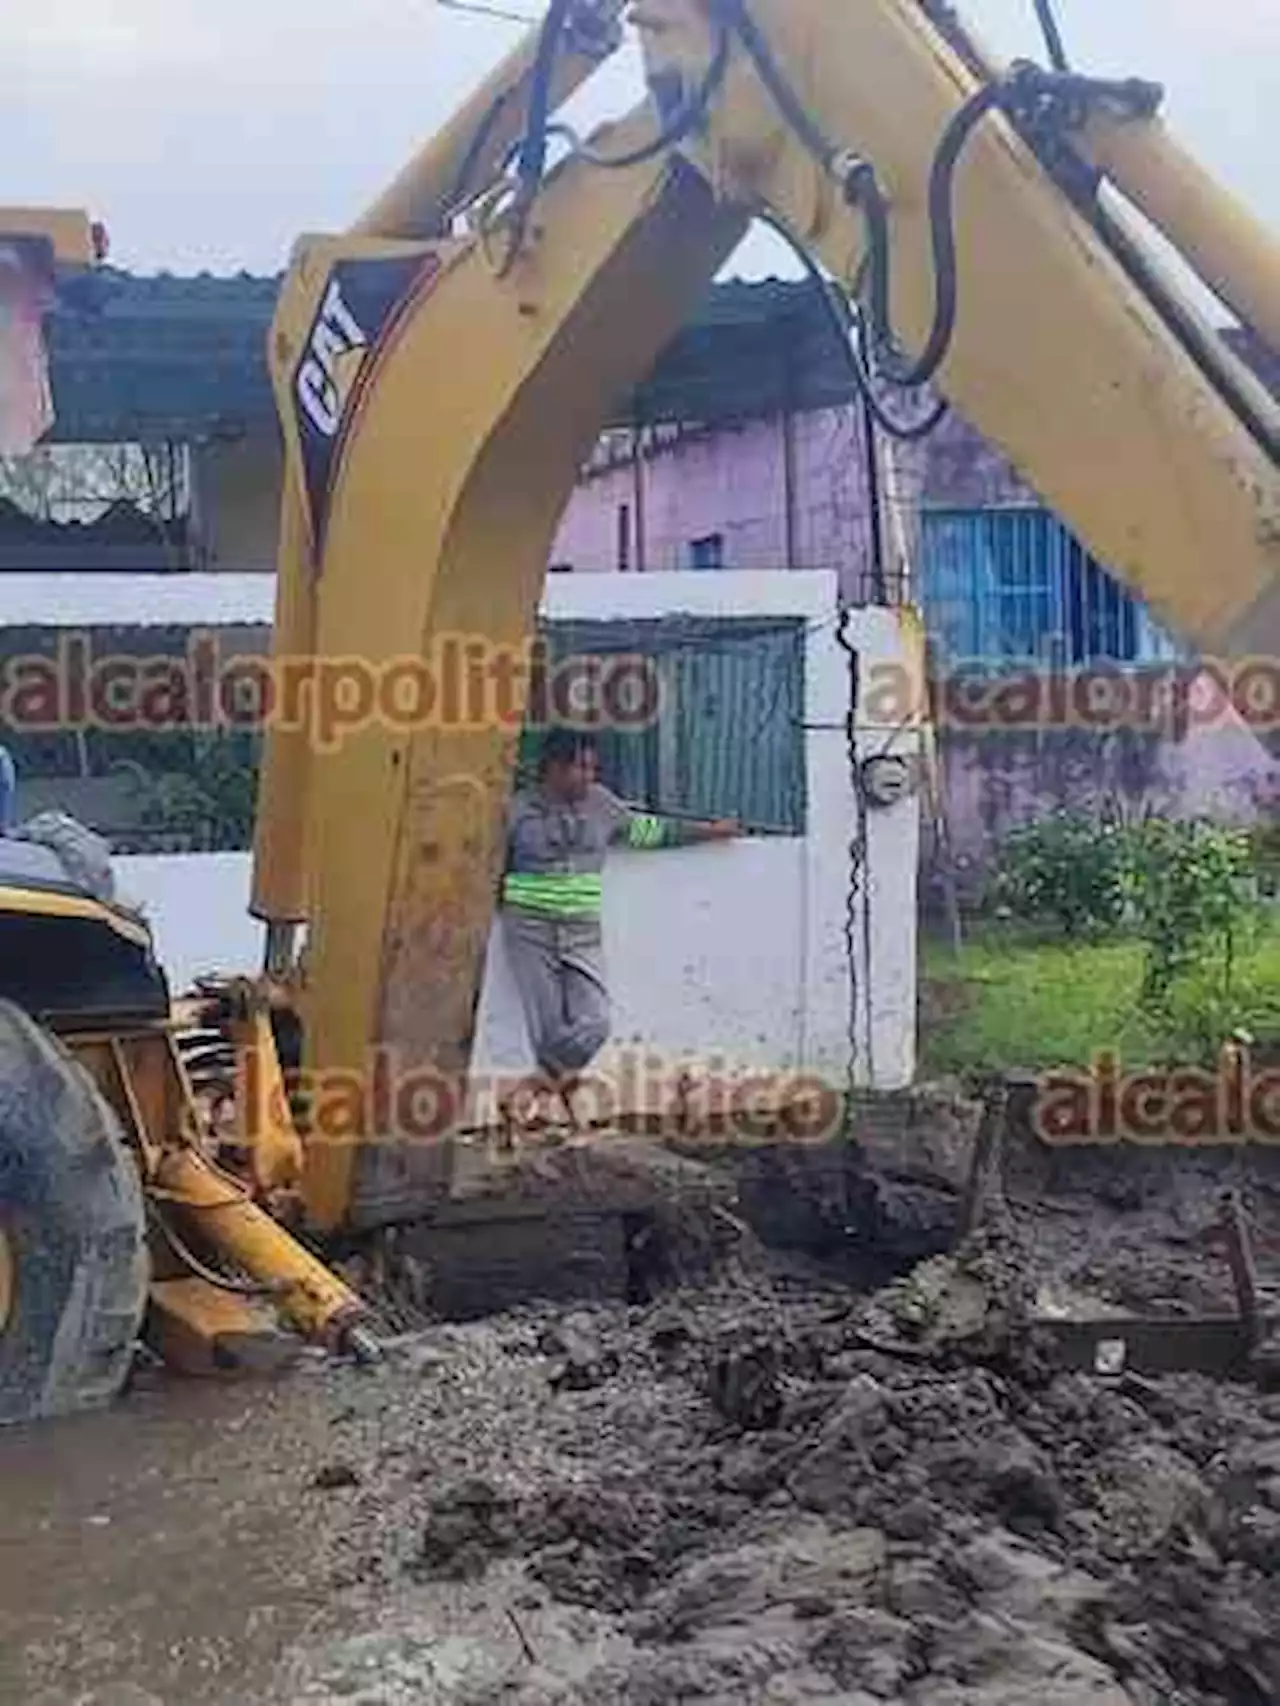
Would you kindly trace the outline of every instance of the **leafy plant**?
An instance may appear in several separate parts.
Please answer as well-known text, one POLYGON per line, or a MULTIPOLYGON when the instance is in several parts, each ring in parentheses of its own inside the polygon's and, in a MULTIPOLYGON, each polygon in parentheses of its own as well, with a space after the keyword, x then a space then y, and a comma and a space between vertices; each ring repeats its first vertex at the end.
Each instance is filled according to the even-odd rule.
POLYGON ((991 897, 996 907, 1025 923, 1051 923, 1065 936, 1078 939, 1118 927, 1124 920, 1129 889, 1128 835, 1112 822, 1099 822, 1081 813, 1063 810, 1012 831, 1004 841, 991 897))
POLYGON ((1248 833, 1201 821, 1181 822, 1153 818, 1129 835, 1129 895, 1134 924, 1146 948, 1142 993, 1144 1004, 1165 1002, 1175 982, 1194 973, 1207 974, 1217 967, 1217 988, 1224 997, 1230 994, 1233 964, 1242 936, 1257 913, 1252 847, 1248 833))
POLYGON ((257 783, 257 755, 250 739, 237 733, 196 736, 188 768, 155 773, 133 761, 121 761, 114 768, 132 773, 143 825, 185 836, 214 850, 244 850, 252 841, 257 783))
POLYGON ((212 820, 218 846, 248 847, 252 841, 258 785, 258 742, 252 734, 238 733, 197 736, 193 770, 194 780, 213 805, 212 820))
POLYGON ((1195 968, 1178 977, 1156 1001, 1147 1005, 1154 1033, 1164 1039, 1162 1064, 1184 1066, 1192 1063, 1211 1068, 1219 1063, 1223 1046, 1229 1041, 1253 1041, 1258 1016, 1266 1014, 1266 996, 1251 979, 1237 977, 1234 966, 1228 978, 1221 965, 1195 968))

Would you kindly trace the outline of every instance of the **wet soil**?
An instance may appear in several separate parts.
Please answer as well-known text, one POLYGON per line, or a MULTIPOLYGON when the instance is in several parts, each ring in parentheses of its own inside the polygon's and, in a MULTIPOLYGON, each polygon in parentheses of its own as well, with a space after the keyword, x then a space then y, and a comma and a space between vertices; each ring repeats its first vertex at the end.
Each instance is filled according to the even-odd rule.
MULTIPOLYGON (((1280 1699, 1280 1398, 1262 1383, 1055 1373, 1028 1323, 1045 1300, 1178 1311, 1231 1306, 1230 1270, 1211 1240, 1223 1170, 1147 1160, 1143 1177, 1037 1172, 1013 1159, 1006 1196, 976 1240, 869 1290, 850 1265, 767 1253, 741 1220, 741 1193, 705 1192, 668 1219, 670 1259, 640 1297, 519 1306, 487 1319, 435 1323, 400 1340, 381 1370, 308 1362, 283 1381, 209 1390, 145 1379, 111 1415, 0 1436, 0 1700, 91 1705, 426 1702, 433 1706, 635 1706, 823 1702, 830 1706, 1254 1706, 1280 1699), (716 1232, 693 1237, 699 1214, 716 1232)), ((1240 1177, 1266 1272, 1278 1202, 1266 1178, 1240 1177)), ((835 1242, 840 1207, 825 1191, 814 1213, 835 1242)))

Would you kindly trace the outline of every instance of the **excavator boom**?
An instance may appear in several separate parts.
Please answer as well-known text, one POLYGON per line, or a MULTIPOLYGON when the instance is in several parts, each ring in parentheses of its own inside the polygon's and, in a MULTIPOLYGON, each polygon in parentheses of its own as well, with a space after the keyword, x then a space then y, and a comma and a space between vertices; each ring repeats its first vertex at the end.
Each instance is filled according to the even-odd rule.
MULTIPOLYGON (((1117 191, 1125 192, 1258 332, 1275 336, 1280 264, 1273 240, 1193 167, 1160 126, 1155 89, 991 64, 942 6, 908 0, 645 0, 633 10, 648 73, 649 99, 550 166, 555 105, 612 48, 619 4, 553 0, 544 23, 345 237, 298 244, 269 346, 287 453, 275 643, 276 680, 306 683, 271 719, 260 798, 253 901, 277 972, 292 964, 297 926, 307 925, 303 1063, 314 1073, 427 1075, 442 1131, 462 1104, 493 911, 523 698, 478 713, 430 700, 442 646, 464 647, 481 682, 524 680, 549 548, 577 472, 615 401, 642 379, 758 214, 769 214, 865 308, 862 358, 912 391, 927 385, 1002 450, 1099 558, 1203 651, 1242 656, 1280 640, 1280 422, 1274 402, 1165 283, 1117 191)), ((439 1140, 368 1128, 308 1138, 304 1197, 316 1231, 412 1218, 437 1201, 448 1166, 439 1140)))

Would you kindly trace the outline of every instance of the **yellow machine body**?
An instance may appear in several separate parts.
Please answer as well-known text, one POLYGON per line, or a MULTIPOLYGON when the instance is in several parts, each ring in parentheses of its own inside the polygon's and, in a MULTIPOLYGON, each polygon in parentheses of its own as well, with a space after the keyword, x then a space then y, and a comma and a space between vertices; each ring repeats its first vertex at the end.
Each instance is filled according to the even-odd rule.
MULTIPOLYGON (((100 1201, 116 1199, 119 1241, 145 1243, 150 1280, 104 1300, 97 1320, 90 1311, 63 1317, 68 1344, 52 1351, 64 1381, 58 1393, 29 1366, 18 1371, 35 1413, 56 1413, 70 1393, 102 1390, 94 1365, 103 1345, 76 1346, 77 1328, 88 1341, 117 1307, 123 1334, 135 1299, 146 1304, 145 1335, 168 1362, 195 1372, 217 1372, 260 1360, 265 1346, 289 1345, 274 1330, 282 1317, 298 1334, 332 1344, 361 1343, 366 1311, 359 1298, 289 1232, 302 1155, 282 1081, 266 989, 256 985, 224 989, 186 1016, 175 1012, 147 922, 133 910, 79 886, 54 856, 0 839, 0 1003, 32 1020, 54 1045, 33 1068, 29 1040, 5 1012, 6 1070, 18 1073, 6 1087, 6 1111, 33 1098, 38 1119, 83 1071, 99 1096, 112 1137, 87 1163, 68 1146, 68 1172, 135 1169, 141 1188, 134 1217, 119 1181, 100 1201), (228 1091, 237 1110, 230 1135, 219 1131, 207 1097, 189 1072, 183 1045, 193 1023, 211 1022, 232 1048, 228 1091)), ((33 1180, 41 1174, 20 1144, 0 1159, 0 1422, 21 1414, 11 1346, 30 1333, 32 1316, 61 1306, 47 1276, 32 1278, 59 1243, 107 1241, 91 1214, 83 1227, 31 1225, 33 1180)), ((0 209, 0 253, 55 290, 61 274, 87 272, 101 259, 101 236, 86 214, 72 209, 0 209)), ((54 1156, 63 1139, 51 1129, 39 1142, 54 1156)), ((92 1271, 127 1278, 127 1262, 92 1271)), ((73 1295, 84 1277, 68 1273, 62 1282, 73 1295)))

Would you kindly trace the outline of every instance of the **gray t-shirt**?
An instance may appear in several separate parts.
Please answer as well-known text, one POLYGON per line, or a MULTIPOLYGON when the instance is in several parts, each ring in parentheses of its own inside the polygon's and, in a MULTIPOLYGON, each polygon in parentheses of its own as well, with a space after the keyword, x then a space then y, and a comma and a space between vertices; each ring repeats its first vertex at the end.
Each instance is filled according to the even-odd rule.
POLYGON ((627 839, 635 814, 606 787, 595 783, 580 802, 561 802, 535 787, 517 793, 510 809, 508 835, 508 871, 516 873, 601 873, 609 847, 627 839))
POLYGON ((581 801, 569 802, 553 799, 540 786, 521 791, 514 796, 508 818, 508 857, 502 896, 505 906, 543 917, 568 918, 599 917, 602 904, 602 874, 609 848, 620 843, 639 850, 677 844, 681 838, 679 826, 658 816, 634 811, 603 785, 594 784, 581 801))

